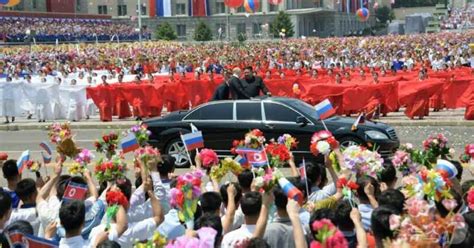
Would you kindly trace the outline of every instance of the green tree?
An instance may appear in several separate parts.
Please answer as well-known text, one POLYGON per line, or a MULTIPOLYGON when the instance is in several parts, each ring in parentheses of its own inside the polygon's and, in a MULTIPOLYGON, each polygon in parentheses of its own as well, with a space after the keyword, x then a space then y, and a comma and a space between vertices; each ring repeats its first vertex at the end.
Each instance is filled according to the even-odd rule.
POLYGON ((200 21, 197 25, 195 29, 194 38, 194 40, 199 41, 208 41, 212 40, 212 32, 210 28, 204 22, 200 21))
POLYGON ((176 33, 172 27, 168 22, 162 22, 157 28, 155 32, 155 38, 161 40, 174 40, 177 38, 177 34, 176 33))
POLYGON ((280 11, 271 24, 270 30, 274 37, 280 37, 280 31, 281 33, 284 29, 285 37, 293 37, 294 33, 294 27, 292 23, 288 14, 283 11, 280 11))
POLYGON ((386 24, 388 20, 390 22, 395 18, 393 10, 386 6, 385 6, 378 8, 375 12, 376 17, 382 24, 386 24))

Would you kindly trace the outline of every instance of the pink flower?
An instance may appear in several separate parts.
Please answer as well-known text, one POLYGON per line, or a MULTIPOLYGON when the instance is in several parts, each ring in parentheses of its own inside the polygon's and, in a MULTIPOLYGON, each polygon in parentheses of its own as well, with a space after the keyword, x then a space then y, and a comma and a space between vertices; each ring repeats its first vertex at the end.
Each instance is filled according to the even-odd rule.
POLYGON ((202 149, 200 153, 200 156, 202 161, 202 165, 207 168, 218 164, 219 162, 219 160, 216 153, 211 149, 202 149))
POLYGON ((443 199, 442 202, 442 204, 447 210, 452 211, 456 208, 458 204, 457 204, 456 200, 452 199, 443 199))
POLYGON ((316 241, 312 241, 310 245, 310 248, 322 248, 321 244, 320 243, 316 241))
POLYGON ((393 214, 391 216, 390 214, 389 220, 390 230, 392 230, 392 231, 397 229, 401 226, 400 225, 401 216, 393 214))

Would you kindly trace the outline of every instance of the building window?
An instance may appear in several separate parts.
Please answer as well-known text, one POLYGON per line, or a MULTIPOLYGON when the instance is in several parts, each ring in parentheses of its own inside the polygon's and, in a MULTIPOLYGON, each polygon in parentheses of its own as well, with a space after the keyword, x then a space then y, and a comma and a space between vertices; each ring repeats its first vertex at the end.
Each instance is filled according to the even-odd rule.
POLYGON ((216 13, 218 14, 225 13, 225 4, 222 2, 216 2, 216 13))
POLYGON ((107 14, 107 6, 105 5, 99 5, 98 8, 98 14, 105 14, 103 15, 107 14))
MULTIPOLYGON (((146 6, 142 4, 141 9, 141 15, 146 15, 146 6)), ((138 16, 138 5, 136 5, 136 13, 138 16)))
POLYGON ((277 12, 279 8, 279 5, 268 4, 270 5, 269 10, 269 12, 277 12))
POLYGON ((246 24, 244 23, 240 23, 238 24, 237 25, 237 35, 242 34, 246 34, 246 24))
POLYGON ((253 23, 253 34, 258 34, 262 33, 262 24, 260 23, 253 23))
POLYGON ((127 6, 125 5, 118 5, 117 8, 117 12, 118 16, 126 16, 127 14, 127 6))
POLYGON ((237 8, 236 12, 239 13, 244 13, 245 12, 245 8, 242 6, 244 5, 240 6, 241 7, 237 8))
POLYGON ((80 12, 81 10, 81 0, 76 0, 75 6, 76 10, 76 12, 80 12))
POLYGON ((177 36, 180 37, 185 37, 186 35, 186 25, 182 24, 179 24, 175 27, 177 27, 177 36))
POLYGON ((186 15, 186 11, 185 4, 183 3, 179 3, 177 4, 176 5, 176 15, 186 15))
POLYGON ((35 9, 37 8, 37 0, 32 0, 32 8, 35 9))

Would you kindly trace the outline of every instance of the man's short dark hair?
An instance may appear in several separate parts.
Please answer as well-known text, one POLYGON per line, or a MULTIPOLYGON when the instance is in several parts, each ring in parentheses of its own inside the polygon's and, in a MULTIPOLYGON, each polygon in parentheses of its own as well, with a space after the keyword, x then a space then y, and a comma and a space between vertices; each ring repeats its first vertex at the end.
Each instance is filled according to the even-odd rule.
POLYGON ((121 246, 117 242, 113 241, 111 241, 107 239, 108 240, 106 240, 97 246, 97 248, 120 248, 121 246))
POLYGON ((246 247, 249 248, 270 248, 271 246, 267 243, 265 239, 256 237, 255 237, 251 239, 250 240, 246 247))
POLYGON ((6 232, 11 232, 18 231, 24 234, 34 235, 34 230, 32 226, 29 222, 22 220, 18 220, 8 225, 5 229, 6 232))
POLYGON ((314 221, 318 221, 323 219, 327 219, 331 221, 332 223, 336 223, 334 211, 332 209, 326 208, 322 208, 317 210, 310 216, 309 229, 310 229, 313 236, 317 234, 314 230, 313 232, 312 224, 314 221))
POLYGON ((379 182, 383 182, 387 184, 390 184, 397 180, 396 174, 396 170, 394 166, 390 163, 386 163, 388 164, 384 164, 382 171, 379 173, 378 178, 381 181, 379 182))
POLYGON ((242 171, 238 176, 239 185, 243 188, 241 189, 250 189, 252 182, 254 177, 252 172, 248 169, 245 169, 247 170, 242 171))
POLYGON ((308 180, 310 181, 311 185, 316 184, 320 179, 321 181, 321 168, 319 165, 310 163, 307 163, 306 166, 306 175, 308 180))
POLYGON ((334 211, 335 219, 335 223, 338 227, 340 229, 344 231, 352 231, 354 228, 354 224, 350 217, 350 214, 352 210, 351 204, 346 200, 343 200, 338 203, 334 211))
POLYGON ((248 192, 243 195, 243 196, 240 202, 241 209, 245 216, 255 216, 259 215, 261 209, 262 203, 262 196, 257 192, 248 192))
POLYGON ((121 178, 116 180, 116 184, 117 186, 126 197, 129 201, 130 200, 132 192, 132 186, 131 182, 128 178, 124 177, 126 178, 121 178))
POLYGON ((222 203, 222 199, 219 193, 215 192, 204 192, 200 197, 200 203, 203 213, 213 213, 219 210, 222 203))
POLYGON ((275 205, 278 209, 282 210, 281 209, 285 210, 288 202, 288 198, 285 194, 282 189, 279 185, 276 185, 273 190, 274 200, 275 205))
POLYGON ((160 174, 160 175, 165 176, 174 171, 176 159, 172 156, 168 155, 163 155, 161 156, 162 160, 162 162, 159 166, 158 164, 158 170, 160 174))
POLYGON ((399 190, 395 189, 387 189, 387 190, 381 193, 380 194, 377 198, 377 200, 379 204, 379 206, 387 206, 391 207, 396 210, 397 210, 398 214, 401 214, 403 212, 405 201, 405 197, 403 193, 399 190))
POLYGON ((390 215, 395 214, 397 214, 397 210, 387 206, 381 206, 377 208, 372 212, 371 221, 371 228, 375 237, 375 239, 380 241, 389 238, 391 239, 394 238, 394 232, 390 229, 390 225, 389 221, 390 215))
POLYGON ((243 68, 245 69, 243 70, 248 70, 253 71, 253 70, 252 66, 247 66, 243 68))
POLYGON ((65 228, 66 233, 80 229, 84 223, 85 219, 85 204, 81 201, 76 200, 72 200, 63 203, 60 208, 59 212, 60 224, 65 228))
POLYGON ((223 228, 222 224, 221 219, 217 214, 206 213, 197 219, 197 220, 194 227, 195 230, 198 230, 203 227, 209 227, 213 229, 217 232, 215 239, 215 247, 217 247, 216 245, 219 241, 221 238, 223 234, 223 228))
POLYGON ((222 199, 224 205, 227 206, 228 200, 227 188, 231 185, 229 184, 233 184, 236 190, 236 194, 234 198, 234 202, 236 206, 239 204, 240 200, 242 197, 242 192, 241 188, 238 183, 232 182, 231 183, 222 185, 219 190, 221 195, 222 199))
POLYGON ((12 206, 12 200, 9 193, 5 192, 1 187, 0 190, 0 218, 3 218, 10 210, 12 206))
POLYGON ((368 197, 365 192, 364 189, 366 186, 366 185, 370 183, 374 188, 374 194, 376 197, 378 196, 380 191, 378 182, 377 181, 375 178, 368 176, 362 176, 357 178, 357 183, 359 187, 358 187, 357 191, 357 195, 360 201, 369 201, 368 197))
POLYGON ((22 201, 25 202, 28 198, 29 197, 37 192, 36 183, 33 179, 29 178, 25 178, 18 182, 15 192, 22 201))
POLYGON ((2 170, 4 178, 8 180, 11 180, 20 175, 19 174, 19 173, 16 160, 10 159, 11 160, 7 160, 3 163, 2 170))

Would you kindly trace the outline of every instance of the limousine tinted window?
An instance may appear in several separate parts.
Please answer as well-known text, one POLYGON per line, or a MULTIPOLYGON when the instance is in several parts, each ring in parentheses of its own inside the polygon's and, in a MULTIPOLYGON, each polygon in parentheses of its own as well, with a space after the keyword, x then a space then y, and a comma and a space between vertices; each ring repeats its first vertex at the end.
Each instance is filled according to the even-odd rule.
POLYGON ((233 103, 216 103, 218 104, 213 104, 207 105, 195 110, 186 117, 185 120, 232 120, 233 118, 233 103))

